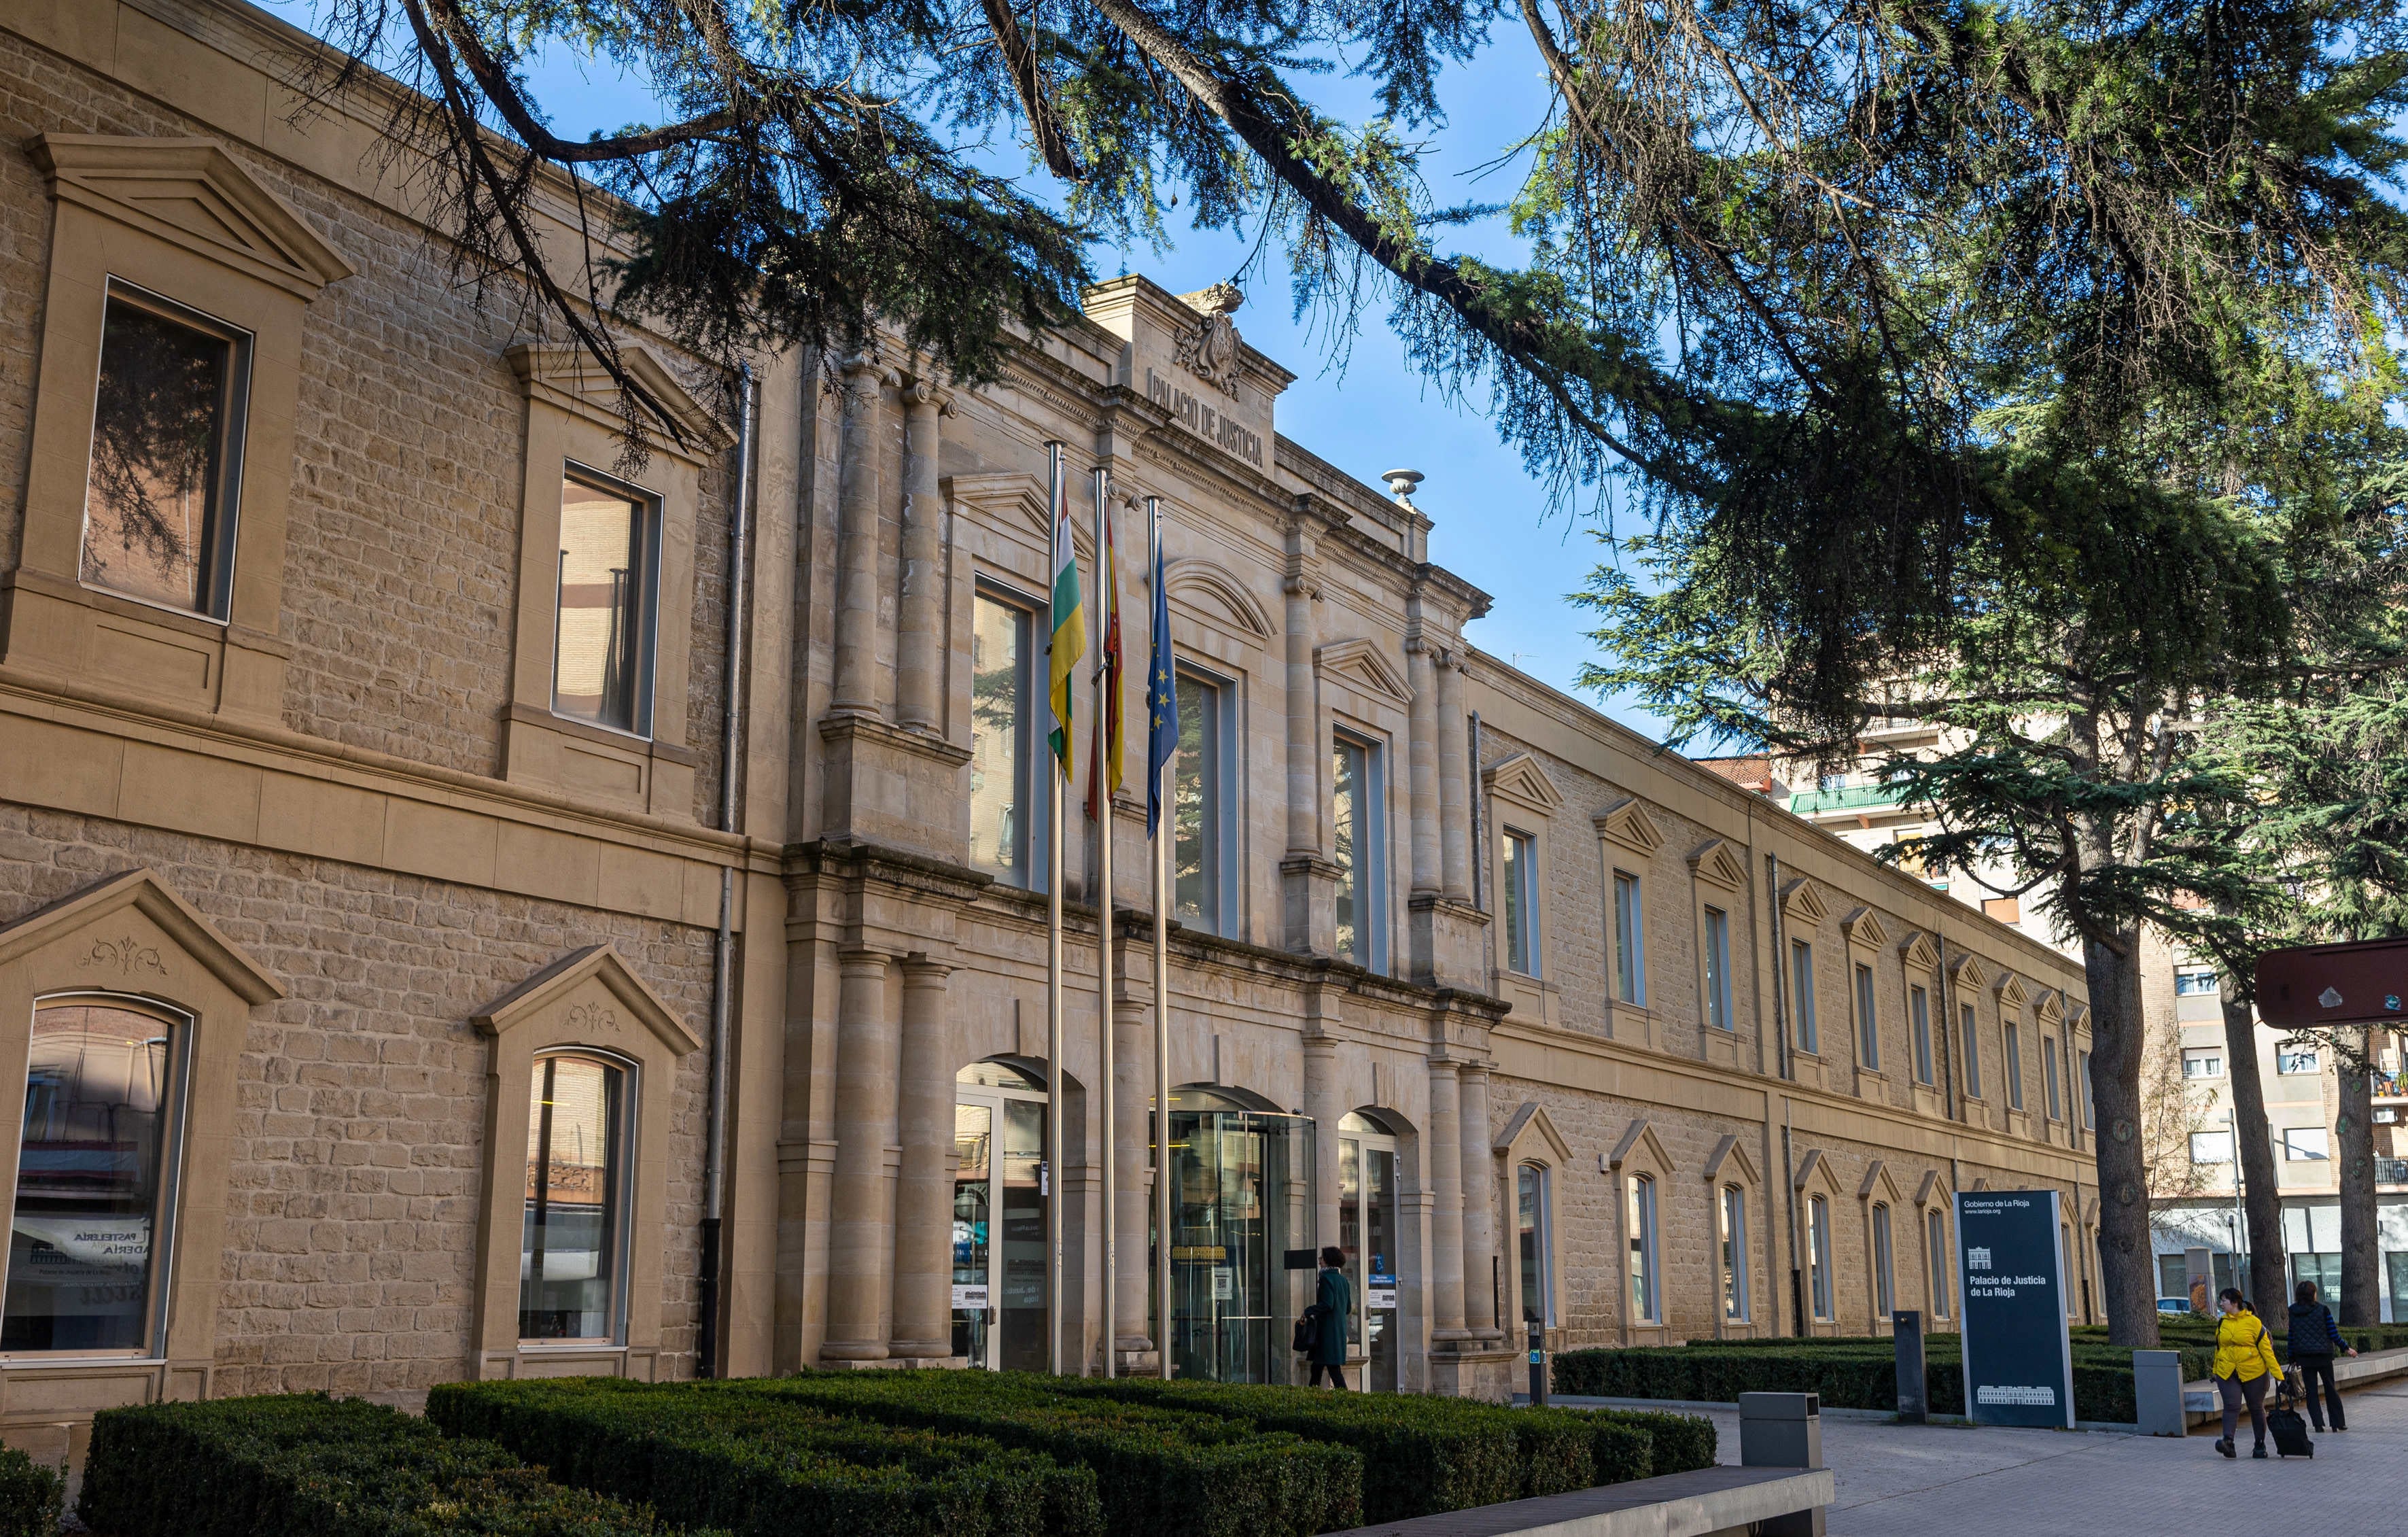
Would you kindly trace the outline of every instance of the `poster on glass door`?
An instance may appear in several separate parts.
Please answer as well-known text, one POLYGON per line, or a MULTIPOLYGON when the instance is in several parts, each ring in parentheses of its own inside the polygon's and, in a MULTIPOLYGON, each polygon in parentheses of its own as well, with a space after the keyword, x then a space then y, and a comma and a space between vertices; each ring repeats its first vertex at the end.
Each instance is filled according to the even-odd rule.
POLYGON ((1968 1414, 1975 1424, 2070 1429, 2075 1424, 2058 1193, 2052 1190, 1959 1192, 1955 1197, 1962 1312, 1962 1354, 1968 1414))

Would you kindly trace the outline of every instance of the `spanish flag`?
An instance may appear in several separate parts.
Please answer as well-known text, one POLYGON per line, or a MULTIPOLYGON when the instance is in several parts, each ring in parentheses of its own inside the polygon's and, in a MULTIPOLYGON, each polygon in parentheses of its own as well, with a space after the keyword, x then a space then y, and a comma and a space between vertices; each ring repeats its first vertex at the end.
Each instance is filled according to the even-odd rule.
POLYGON ((1054 725, 1048 739, 1060 773, 1067 781, 1073 776, 1073 678, 1087 646, 1073 531, 1068 509, 1067 470, 1059 445, 1053 446, 1053 501, 1051 634, 1049 653, 1049 695, 1054 725))

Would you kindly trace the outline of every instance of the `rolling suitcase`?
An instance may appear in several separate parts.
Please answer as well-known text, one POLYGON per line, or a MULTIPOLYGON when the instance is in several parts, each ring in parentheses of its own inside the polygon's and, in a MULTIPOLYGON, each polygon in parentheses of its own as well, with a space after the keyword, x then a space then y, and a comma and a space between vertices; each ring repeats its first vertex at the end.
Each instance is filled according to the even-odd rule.
POLYGON ((2298 1410, 2289 1406, 2293 1389, 2286 1372, 2279 1388, 2276 1405, 2266 1411, 2265 1419, 2277 1456, 2286 1458, 2296 1456, 2314 1458, 2315 1444, 2308 1434, 2305 1419, 2298 1410))

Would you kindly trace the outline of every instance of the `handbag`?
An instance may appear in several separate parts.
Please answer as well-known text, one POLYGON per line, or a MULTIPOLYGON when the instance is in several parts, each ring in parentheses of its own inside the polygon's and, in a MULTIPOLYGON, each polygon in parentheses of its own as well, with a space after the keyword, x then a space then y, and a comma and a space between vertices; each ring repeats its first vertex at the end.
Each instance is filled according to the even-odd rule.
POLYGON ((1312 1353, 1317 1346, 1324 1322, 1328 1310, 1317 1303, 1306 1308, 1294 1326, 1292 1346, 1295 1353, 1304 1355, 1312 1353))

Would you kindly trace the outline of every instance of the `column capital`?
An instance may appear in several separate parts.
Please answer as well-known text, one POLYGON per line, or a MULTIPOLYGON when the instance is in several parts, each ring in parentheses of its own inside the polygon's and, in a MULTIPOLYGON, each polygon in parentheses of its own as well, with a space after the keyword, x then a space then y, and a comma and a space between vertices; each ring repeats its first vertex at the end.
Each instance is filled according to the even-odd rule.
POLYGON ((892 958, 886 952, 866 947, 848 947, 838 951, 838 959, 841 972, 847 976, 883 975, 892 962, 892 958))
POLYGON ((926 953, 913 952, 902 957, 899 963, 907 986, 942 986, 954 968, 951 961, 933 957, 926 953))
POLYGON ((891 384, 896 382, 899 377, 895 370, 880 354, 875 342, 860 351, 848 354, 838 363, 838 371, 858 389, 862 375, 871 375, 874 384, 891 384))
POLYGON ((940 416, 953 414, 955 395, 953 390, 927 378, 916 378, 902 388, 901 395, 905 404, 915 410, 931 409, 940 416))

